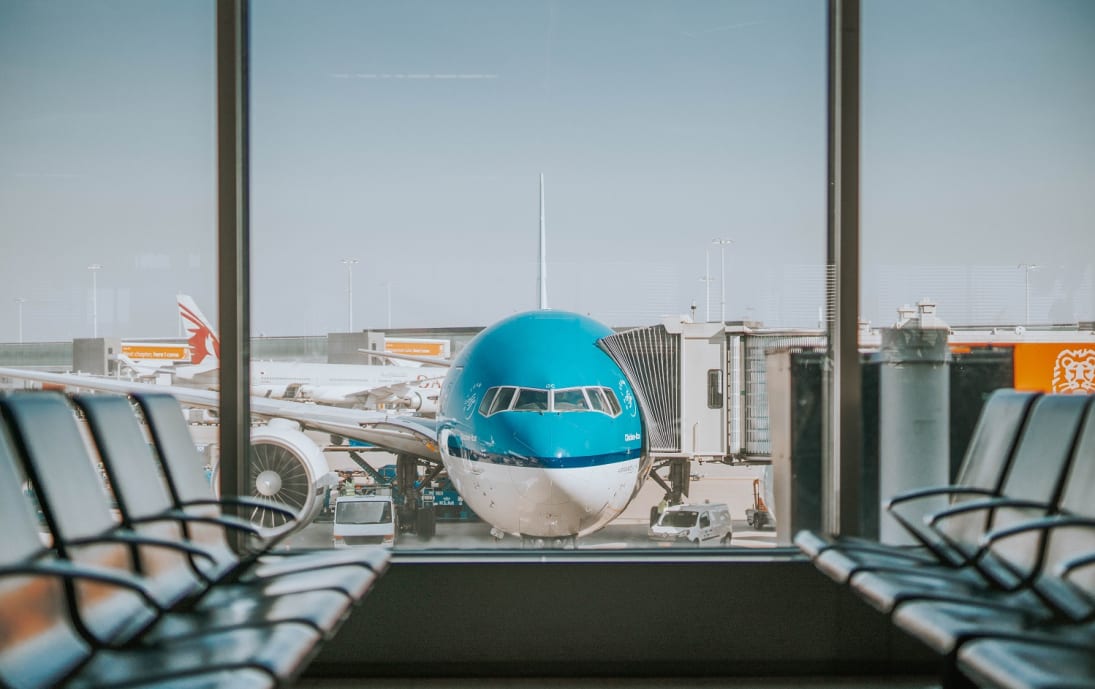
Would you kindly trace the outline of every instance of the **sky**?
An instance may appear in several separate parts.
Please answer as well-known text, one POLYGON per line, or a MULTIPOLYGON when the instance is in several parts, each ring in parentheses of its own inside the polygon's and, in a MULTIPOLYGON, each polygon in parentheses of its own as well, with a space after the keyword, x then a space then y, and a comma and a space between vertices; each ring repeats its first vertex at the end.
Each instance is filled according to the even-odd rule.
MULTIPOLYGON (((772 326, 815 327, 825 295, 825 4, 809 0, 363 2, 262 0, 252 3, 251 179, 252 333, 299 336, 365 328, 485 325, 536 305, 540 174, 545 178, 549 304, 594 316, 612 326, 645 325, 696 307, 696 319, 760 320, 772 326)), ((955 324, 1095 321, 1095 2, 1057 0, 864 0, 862 23, 862 315, 879 326, 891 323, 899 305, 933 297, 943 319, 955 324)), ((216 312, 213 3, 140 0, 4 0, 0 13, 0 342, 60 340, 87 336, 176 337, 174 294, 189 292, 210 315, 216 312)))

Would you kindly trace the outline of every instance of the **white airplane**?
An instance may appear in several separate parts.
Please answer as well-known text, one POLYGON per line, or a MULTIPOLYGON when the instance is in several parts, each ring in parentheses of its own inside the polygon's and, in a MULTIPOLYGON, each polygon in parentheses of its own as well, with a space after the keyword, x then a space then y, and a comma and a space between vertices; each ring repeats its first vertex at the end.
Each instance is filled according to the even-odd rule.
MULTIPOLYGON (((429 415, 436 414, 442 374, 433 374, 420 368, 364 364, 335 364, 268 361, 251 361, 251 384, 254 395, 274 399, 289 399, 335 406, 356 407, 365 409, 392 408, 429 415)), ((170 373, 176 382, 213 387, 217 385, 220 345, 216 330, 189 295, 179 294, 177 298, 179 317, 184 321, 191 355, 189 363, 166 364, 157 363, 147 364, 122 358, 124 363, 141 378, 153 378, 164 373, 170 373)))
MULTIPOLYGON (((614 331, 586 316, 543 308, 512 316, 483 330, 456 357, 444 378, 436 420, 256 397, 251 400, 251 413, 272 421, 253 433, 249 475, 254 496, 268 498, 308 516, 314 514, 331 475, 321 451, 301 429, 311 429, 370 443, 398 454, 398 463, 413 470, 414 485, 402 487, 406 496, 443 468, 467 504, 499 534, 506 533, 534 539, 571 539, 598 530, 620 514, 639 491, 651 468, 643 419, 635 392, 622 369, 598 343, 614 331), (421 483, 416 470, 421 459, 433 467, 421 483)), ((138 389, 172 393, 186 406, 216 407, 217 392, 0 367, 0 375, 125 394, 138 389)), ((541 271, 540 306, 545 308, 543 190, 541 176, 541 271)))

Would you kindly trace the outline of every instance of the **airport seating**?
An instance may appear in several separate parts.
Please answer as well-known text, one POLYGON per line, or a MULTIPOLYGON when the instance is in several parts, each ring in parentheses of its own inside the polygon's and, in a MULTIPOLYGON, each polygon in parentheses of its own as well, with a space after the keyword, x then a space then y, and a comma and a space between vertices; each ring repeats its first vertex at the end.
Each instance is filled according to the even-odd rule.
MULTIPOLYGON (((886 509, 916 542, 916 546, 884 544, 874 540, 848 536, 833 537, 813 531, 803 531, 795 535, 795 544, 814 561, 815 565, 835 581, 843 584, 859 569, 888 564, 945 562, 957 566, 967 563, 967 554, 955 549, 930 527, 908 518, 903 512, 910 507, 944 496, 954 505, 976 499, 999 495, 1018 441, 1030 409, 1039 394, 1012 390, 997 390, 986 401, 965 453, 955 485, 916 489, 888 499, 886 509)), ((945 528, 954 531, 968 527, 968 520, 977 519, 976 514, 945 521, 945 528)))
MULTIPOLYGON (((17 395, 1 401, 14 439, 25 450, 24 462, 59 553, 71 561, 85 565, 109 557, 111 566, 140 575, 143 598, 154 603, 151 610, 132 595, 128 606, 114 605, 108 615, 93 609, 82 623, 106 643, 123 643, 134 637, 157 638, 204 631, 211 628, 293 621, 311 626, 323 634, 333 633, 357 598, 348 596, 341 588, 367 589, 375 575, 363 567, 349 567, 239 584, 210 586, 190 564, 194 561, 215 562, 213 557, 185 538, 173 516, 137 523, 134 529, 116 523, 87 448, 70 405, 60 394, 17 395)), ((145 449, 144 462, 155 465, 125 398, 106 398, 123 405, 132 423, 125 425, 126 415, 115 416, 120 425, 109 429, 110 435, 138 456, 145 449)), ((155 482, 144 485, 142 496, 154 493, 155 482)))
MULTIPOLYGON (((144 617, 143 609, 164 615, 138 575, 109 566, 127 556, 125 544, 98 543, 83 563, 66 558, 60 551, 45 544, 34 508, 18 463, 27 447, 0 424, 0 522, 5 530, 0 542, 0 685, 12 689, 43 689, 54 687, 69 689, 128 687, 139 689, 153 686, 174 689, 268 688, 288 683, 297 675, 314 652, 321 635, 308 625, 290 623, 211 630, 203 634, 153 641, 136 636, 119 648, 110 648, 96 634, 104 631, 103 622, 131 611, 144 617)), ((8 399, 0 400, 5 419, 10 420, 8 399)), ((63 475, 53 475, 51 483, 70 484, 63 475)), ((100 491, 97 481, 78 489, 100 491)))
POLYGON ((1084 396, 1046 395, 1035 402, 1006 473, 1000 496, 959 504, 929 516, 925 520, 957 551, 967 555, 968 563, 956 567, 951 563, 885 565, 859 569, 849 580, 849 585, 861 597, 881 612, 890 613, 897 604, 914 599, 958 597, 984 589, 1015 590, 1027 586, 1034 571, 1023 559, 1039 556, 1020 539, 1009 541, 999 548, 985 548, 982 539, 986 533, 1055 512, 1090 398, 1084 396), (946 532, 942 526, 956 517, 965 519, 963 528, 946 532))
MULTIPOLYGON (((968 599, 914 600, 901 605, 894 613, 894 623, 942 655, 954 656, 967 641, 993 637, 1002 642, 1021 641, 1039 646, 1084 642, 1089 652, 1095 652, 1095 578, 1095 411, 1089 409, 1067 476, 1056 512, 1048 516, 1018 523, 986 534, 982 546, 1018 570, 1027 570, 1024 574, 1030 585, 1015 592, 982 591, 968 599)), ((983 646, 977 657, 984 658, 990 651, 983 646)))
MULTIPOLYGON (((969 683, 1011 688, 1095 686, 1095 499, 1095 409, 1090 398, 1052 395, 1040 398, 1032 406, 1010 462, 1000 470, 1005 474, 997 497, 960 504, 931 515, 924 521, 932 529, 956 515, 976 515, 982 528, 975 541, 972 532, 950 533, 945 540, 965 555, 965 563, 923 561, 861 565, 845 580, 858 595, 883 612, 892 612, 893 623, 937 652, 944 660, 944 685, 969 683)), ((992 432, 983 417, 978 432, 992 432)))
MULTIPOLYGON (((388 551, 372 549, 355 552, 352 559, 336 553, 294 557, 292 562, 296 567, 252 566, 240 572, 241 576, 229 576, 240 568, 240 560, 220 536, 225 518, 204 505, 198 514, 176 508, 157 454, 146 441, 140 425, 128 398, 110 395, 77 395, 72 398, 76 406, 83 411, 111 484, 123 523, 136 531, 168 528, 177 538, 185 534, 189 542, 202 551, 202 556, 187 558, 192 570, 191 575, 221 584, 236 581, 252 585, 263 585, 268 593, 284 594, 325 589, 342 592, 353 602, 360 599, 387 565, 388 551)), ((187 458, 204 482, 191 442, 187 458)), ((180 410, 171 420, 183 418, 180 410)), ((243 522, 242 527, 251 530, 251 525, 243 522)))
MULTIPOLYGON (((355 566, 379 574, 386 569, 390 553, 382 549, 298 552, 272 551, 275 545, 292 530, 290 525, 272 533, 263 533, 249 522, 224 513, 221 506, 233 504, 251 508, 270 508, 270 503, 255 501, 243 496, 227 501, 215 496, 204 474, 178 401, 169 395, 150 393, 132 395, 143 415, 175 510, 186 517, 188 535, 214 556, 216 565, 205 573, 220 580, 252 580, 300 571, 334 568, 343 572, 346 566, 355 566), (229 545, 228 537, 233 532, 249 535, 253 549, 239 556, 229 545)), ((162 502, 157 508, 168 506, 162 502)))

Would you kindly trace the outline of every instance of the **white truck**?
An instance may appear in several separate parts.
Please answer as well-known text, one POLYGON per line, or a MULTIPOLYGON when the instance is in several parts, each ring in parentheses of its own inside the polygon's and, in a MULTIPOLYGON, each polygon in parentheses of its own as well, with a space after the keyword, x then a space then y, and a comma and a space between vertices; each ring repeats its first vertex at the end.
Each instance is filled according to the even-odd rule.
POLYGON ((697 546, 729 543, 732 537, 732 522, 728 505, 721 503, 705 503, 692 505, 678 505, 667 507, 648 530, 649 537, 655 540, 691 544, 697 546))
POLYGON ((379 545, 391 547, 394 543, 396 531, 394 504, 391 495, 355 495, 353 496, 341 496, 336 500, 333 528, 333 543, 335 547, 345 547, 379 545))

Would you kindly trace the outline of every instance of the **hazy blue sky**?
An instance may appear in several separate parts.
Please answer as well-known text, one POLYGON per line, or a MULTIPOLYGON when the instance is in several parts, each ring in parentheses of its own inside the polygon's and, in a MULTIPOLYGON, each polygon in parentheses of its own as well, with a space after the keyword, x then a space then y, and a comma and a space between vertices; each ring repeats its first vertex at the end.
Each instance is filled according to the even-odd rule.
MULTIPOLYGON (((695 305, 705 317, 704 253, 710 250, 710 312, 719 318, 719 254, 712 237, 733 238, 726 252, 726 318, 757 318, 774 325, 812 326, 823 299, 825 207, 825 4, 819 1, 433 2, 300 2, 255 0, 252 9, 252 212, 253 330, 267 334, 313 334, 346 329, 346 258, 354 258, 354 327, 384 327, 389 316, 385 285, 390 285, 392 326, 482 325, 535 304, 539 174, 546 177, 550 301, 553 306, 589 313, 612 325, 645 324, 695 305)), ((1095 3, 1084 0, 863 1, 863 310, 874 323, 888 323, 901 303, 934 296, 943 318, 955 323, 1023 321, 1025 263, 1041 266, 1029 274, 1032 321, 1095 319, 1095 3)), ((98 333, 145 337, 175 335, 174 294, 184 290, 214 311, 213 2, 3 1, 0 20, 0 341, 15 341, 19 297, 28 341, 91 335, 91 264, 97 264, 98 333)))

